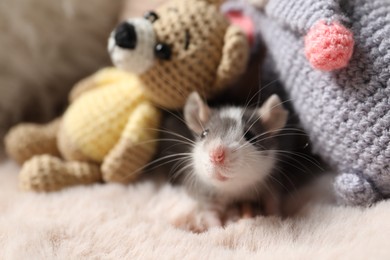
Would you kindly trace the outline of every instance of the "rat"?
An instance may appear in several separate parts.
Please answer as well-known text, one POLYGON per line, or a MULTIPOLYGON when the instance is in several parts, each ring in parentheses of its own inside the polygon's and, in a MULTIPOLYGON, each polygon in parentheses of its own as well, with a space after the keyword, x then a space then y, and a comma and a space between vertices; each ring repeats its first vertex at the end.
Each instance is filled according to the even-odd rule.
MULTIPOLYGON (((289 111, 285 109, 278 95, 273 94, 260 106, 252 108, 241 106, 221 106, 213 109, 202 99, 198 93, 194 92, 188 97, 183 113, 185 128, 178 126, 179 116, 170 117, 164 124, 166 131, 163 139, 172 141, 161 150, 170 151, 168 163, 174 161, 178 162, 176 168, 180 177, 180 181, 187 190, 189 194, 198 201, 198 211, 194 214, 190 229, 197 231, 204 231, 211 227, 222 226, 226 219, 226 213, 237 203, 241 203, 242 217, 253 217, 253 211, 249 203, 261 204, 265 215, 280 215, 280 203, 278 173, 278 169, 281 159, 278 152, 285 150, 282 132, 286 125, 289 115, 289 111)), ((177 221, 176 226, 188 225, 188 220, 177 221)))

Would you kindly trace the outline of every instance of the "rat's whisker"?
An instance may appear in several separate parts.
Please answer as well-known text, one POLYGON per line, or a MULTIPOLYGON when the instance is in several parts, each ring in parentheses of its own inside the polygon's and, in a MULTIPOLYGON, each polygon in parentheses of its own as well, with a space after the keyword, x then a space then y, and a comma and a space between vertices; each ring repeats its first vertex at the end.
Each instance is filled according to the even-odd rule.
MULTIPOLYGON (((189 169, 193 168, 193 164, 188 164, 186 165, 179 170, 177 170, 172 174, 169 175, 172 176, 172 180, 176 179, 185 172, 189 169)), ((182 162, 181 164, 180 162, 180 166, 184 164, 186 164, 186 162, 182 162)))
MULTIPOLYGON (((249 140, 238 147, 234 149, 237 150, 238 150, 243 148, 247 146, 250 146, 253 141, 268 134, 277 133, 281 131, 291 130, 292 131, 297 131, 301 129, 295 128, 284 128, 281 130, 272 130, 262 133, 259 134, 253 137, 249 140)), ((290 135, 293 136, 303 136, 307 137, 307 135, 302 129, 301 132, 303 133, 284 133, 267 136, 264 138, 256 141, 256 142, 260 142, 265 140, 271 138, 282 136, 286 136, 290 135)))
MULTIPOLYGON (((253 99, 253 98, 257 96, 257 98, 256 107, 260 102, 260 97, 261 97, 260 93, 263 92, 264 89, 270 86, 276 82, 277 82, 277 79, 274 80, 268 83, 262 87, 261 86, 257 92, 252 95, 252 98, 247 102, 246 103, 243 110, 242 117, 244 113, 247 109, 250 103, 253 99)), ((255 113, 256 115, 256 108, 251 114, 251 115, 248 121, 250 121, 252 118, 255 113)))
POLYGON ((270 188, 267 182, 268 181, 264 181, 262 186, 265 188, 275 201, 279 200, 278 199, 278 196, 277 195, 271 187, 270 188))
POLYGON ((185 125, 186 125, 186 123, 184 119, 179 115, 172 111, 161 106, 158 106, 158 108, 166 112, 171 115, 177 119, 182 123, 185 125))
MULTIPOLYGON (((179 158, 173 159, 174 160, 180 160, 185 157, 182 156, 187 156, 191 153, 181 153, 179 154, 174 154, 165 156, 154 160, 148 163, 134 171, 131 172, 122 177, 124 181, 124 179, 130 176, 135 175, 148 168, 149 167, 150 167, 156 163, 163 161, 170 158, 177 157, 179 158)), ((153 168, 148 169, 151 170, 166 164, 169 163, 170 163, 170 161, 168 162, 164 162, 156 167, 156 166, 153 168)))
MULTIPOLYGON (((273 159, 277 161, 278 162, 294 167, 294 168, 303 172, 310 172, 310 169, 304 164, 292 156, 296 156, 304 159, 308 161, 321 170, 323 170, 320 165, 318 165, 315 161, 311 160, 309 156, 300 155, 298 152, 291 152, 279 150, 266 150, 269 151, 278 153, 279 152, 283 153, 284 152, 286 153, 287 159, 291 160, 294 162, 289 162, 288 160, 281 158, 278 156, 274 157, 274 156, 265 155, 255 152, 248 154, 254 157, 256 157, 256 156, 268 159, 273 159)), ((256 159, 254 159, 254 164, 256 161, 256 159)))
MULTIPOLYGON (((300 165, 296 165, 291 162, 282 159, 282 158, 265 155, 260 155, 253 153, 251 154, 250 155, 249 160, 251 160, 251 163, 256 164, 260 163, 258 162, 259 158, 261 158, 275 160, 276 164, 274 165, 275 169, 280 167, 278 166, 282 165, 279 163, 281 163, 284 165, 288 165, 302 172, 307 172, 311 171, 298 161, 295 161, 300 165), (300 166, 304 167, 303 168, 303 169, 299 167, 300 166)), ((289 158, 289 159, 293 159, 294 160, 293 158, 289 158)))
MULTIPOLYGON (((262 119, 262 117, 259 113, 258 119, 257 117, 256 119, 248 128, 244 133, 240 139, 239 142, 241 142, 241 141, 245 136, 258 121, 262 119)), ((286 100, 284 101, 283 101, 271 107, 270 110, 274 109, 279 106, 287 102, 292 101, 290 100, 286 100)), ((256 113, 257 110, 255 110, 252 114, 256 113)), ((252 119, 252 115, 248 121, 250 122, 251 118, 252 119)))
POLYGON ((192 140, 180 134, 170 131, 161 129, 153 128, 143 128, 146 130, 152 130, 168 134, 170 134, 177 137, 187 141, 190 143, 195 144, 195 141, 192 140))
MULTIPOLYGON (((320 162, 316 161, 315 158, 312 157, 304 153, 298 152, 287 151, 281 150, 268 150, 271 151, 278 153, 279 155, 283 155, 283 154, 287 155, 294 156, 298 157, 310 163, 317 168, 322 171, 326 171, 325 170, 320 164, 320 162)), ((290 156, 289 158, 291 158, 290 156)))
MULTIPOLYGON (((194 145, 193 143, 189 143, 185 141, 177 139, 169 138, 158 138, 156 139, 152 139, 145 141, 143 141, 136 144, 138 145, 142 145, 150 143, 159 142, 178 142, 180 144, 189 145, 187 146, 194 147, 194 145)), ((177 145, 179 144, 174 144, 177 145)))

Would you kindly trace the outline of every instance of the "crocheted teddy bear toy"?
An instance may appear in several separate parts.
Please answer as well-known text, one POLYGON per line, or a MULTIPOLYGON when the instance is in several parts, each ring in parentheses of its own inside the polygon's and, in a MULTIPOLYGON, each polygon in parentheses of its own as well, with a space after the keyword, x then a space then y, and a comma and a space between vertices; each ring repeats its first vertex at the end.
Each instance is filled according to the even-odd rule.
POLYGON ((334 167, 339 174, 335 179, 334 187, 338 200, 341 204, 367 206, 379 200, 390 197, 390 35, 390 2, 382 0, 269 0, 265 5, 264 9, 258 12, 260 31, 280 79, 284 84, 304 127, 310 136, 315 151, 334 167))
POLYGON ((47 125, 21 125, 11 130, 6 139, 7 152, 17 161, 23 164, 20 175, 21 188, 25 190, 46 191, 54 191, 71 185, 95 183, 102 180, 125 183, 136 179, 154 154, 161 117, 161 109, 181 109, 191 91, 199 91, 205 98, 210 98, 236 79, 244 72, 249 54, 248 40, 243 32, 237 27, 230 24, 219 10, 219 0, 171 0, 154 12, 148 12, 144 17, 129 19, 119 25, 110 35, 108 47, 113 63, 120 69, 110 68, 100 71, 76 85, 70 95, 71 104, 62 117, 47 125))

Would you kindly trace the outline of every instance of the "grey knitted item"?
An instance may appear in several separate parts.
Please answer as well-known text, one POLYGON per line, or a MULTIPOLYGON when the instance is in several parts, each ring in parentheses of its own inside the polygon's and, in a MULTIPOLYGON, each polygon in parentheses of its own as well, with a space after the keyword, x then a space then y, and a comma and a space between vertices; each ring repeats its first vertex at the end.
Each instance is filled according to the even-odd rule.
POLYGON ((390 29, 390 1, 386 0, 270 0, 264 10, 259 12, 261 32, 279 75, 279 79, 283 82, 304 127, 310 136, 315 152, 319 154, 340 173, 334 183, 335 192, 341 204, 367 206, 381 199, 390 197, 390 29), (349 64, 346 68, 330 72, 323 72, 313 69, 304 54, 304 36, 311 26, 319 20, 339 21, 353 32, 355 43, 354 52, 349 64))

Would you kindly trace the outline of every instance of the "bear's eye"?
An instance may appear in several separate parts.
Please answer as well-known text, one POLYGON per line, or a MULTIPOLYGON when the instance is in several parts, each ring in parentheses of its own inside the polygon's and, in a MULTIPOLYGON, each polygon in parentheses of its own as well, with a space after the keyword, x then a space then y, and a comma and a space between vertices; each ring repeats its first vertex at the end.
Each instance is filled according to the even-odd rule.
POLYGON ((172 51, 170 46, 164 43, 158 43, 155 47, 154 53, 157 58, 163 60, 169 60, 171 57, 172 51))
POLYGON ((148 20, 152 23, 156 21, 159 17, 154 11, 149 11, 144 14, 144 18, 148 20))

